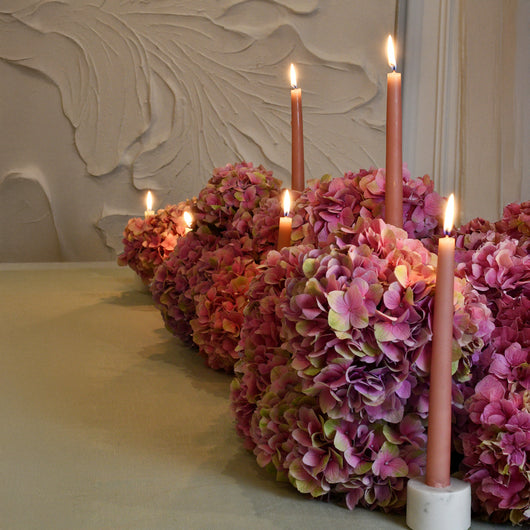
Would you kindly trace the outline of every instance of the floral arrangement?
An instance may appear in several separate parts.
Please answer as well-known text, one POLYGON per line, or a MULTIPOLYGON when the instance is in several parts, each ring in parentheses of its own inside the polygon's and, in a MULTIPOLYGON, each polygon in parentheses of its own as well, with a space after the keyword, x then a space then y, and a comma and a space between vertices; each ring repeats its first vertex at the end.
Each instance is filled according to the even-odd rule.
POLYGON ((476 290, 485 294, 494 318, 495 327, 489 344, 482 355, 473 363, 471 380, 460 387, 460 399, 463 405, 460 413, 458 435, 455 445, 463 455, 461 467, 465 479, 471 483, 473 494, 473 510, 496 522, 510 521, 515 524, 530 520, 530 464, 528 458, 530 444, 530 202, 506 206, 502 219, 494 225, 480 220, 475 220, 460 229, 457 241, 459 248, 457 274, 466 279, 476 290))
MULTIPOLYGON (((196 201, 161 210, 152 218, 131 220, 126 229, 120 264, 130 264, 150 287, 168 329, 187 343, 196 346, 210 368, 236 373, 229 390, 237 431, 262 467, 270 468, 280 480, 287 480, 302 493, 337 498, 351 509, 358 505, 392 512, 404 507, 406 480, 424 473, 425 457, 428 380, 437 240, 440 235, 443 202, 428 176, 412 180, 406 167, 403 173, 404 230, 398 229, 378 220, 384 216, 385 174, 383 169, 363 170, 336 178, 326 175, 294 196, 292 246, 276 252, 281 186, 268 170, 244 162, 217 168, 196 201), (184 236, 183 209, 192 210, 195 228, 184 236), (181 223, 176 236, 167 235, 172 215, 181 223)), ((518 524, 530 520, 530 475, 528 457, 530 446, 530 201, 508 206, 496 224, 477 218, 458 230, 453 353, 454 448, 461 454, 460 473, 472 485, 473 509, 493 521, 518 524)))
POLYGON ((137 273, 146 286, 150 283, 158 266, 167 259, 174 249, 179 238, 185 235, 188 228, 183 216, 184 212, 192 210, 194 200, 185 200, 176 205, 170 205, 158 210, 156 214, 142 218, 133 218, 129 220, 124 230, 123 240, 124 250, 117 258, 118 264, 122 266, 128 266, 137 273))
MULTIPOLYGON (((427 369, 431 333, 430 315, 434 285, 436 257, 421 242, 408 238, 406 232, 376 220, 364 220, 358 232, 343 235, 351 242, 310 250, 294 247, 270 254, 260 274, 251 282, 240 344, 245 356, 235 366, 236 377, 231 386, 231 399, 238 431, 253 450, 259 464, 273 468, 279 479, 286 478, 300 491, 316 497, 326 494, 341 497, 349 508, 359 505, 395 510, 404 506, 406 477, 421 475, 424 465, 428 384, 427 369)), ((456 282, 458 302, 455 313, 455 381, 464 381, 470 377, 470 359, 481 350, 491 333, 491 316, 484 299, 462 279, 456 282)))
POLYGON ((244 162, 215 169, 210 180, 200 193, 192 211, 197 228, 178 242, 172 256, 158 269, 151 287, 155 303, 161 311, 167 328, 185 342, 195 344, 210 367, 231 372, 236 359, 235 348, 239 339, 239 335, 248 284, 257 271, 257 263, 276 243, 280 212, 279 199, 281 182, 261 166, 256 168, 250 163, 244 162))

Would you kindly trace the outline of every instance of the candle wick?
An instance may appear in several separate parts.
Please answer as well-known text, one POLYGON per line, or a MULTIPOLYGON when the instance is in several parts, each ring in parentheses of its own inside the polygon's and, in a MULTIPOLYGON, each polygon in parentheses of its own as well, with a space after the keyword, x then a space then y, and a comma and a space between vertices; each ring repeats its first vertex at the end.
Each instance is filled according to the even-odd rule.
POLYGON ((295 85, 291 85, 291 89, 293 90, 297 89, 297 84, 293 84, 295 85))
POLYGON ((393 65, 391 66, 392 72, 396 72, 396 65, 393 65))

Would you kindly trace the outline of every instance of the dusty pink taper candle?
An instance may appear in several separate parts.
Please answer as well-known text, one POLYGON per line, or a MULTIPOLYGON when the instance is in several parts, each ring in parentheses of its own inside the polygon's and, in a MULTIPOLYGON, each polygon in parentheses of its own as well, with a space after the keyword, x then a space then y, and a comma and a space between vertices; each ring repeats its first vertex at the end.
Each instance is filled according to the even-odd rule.
MULTIPOLYGON (((451 374, 453 333, 454 305, 454 262, 455 240, 447 235, 439 240, 435 298, 434 303, 432 353, 431 361, 427 449, 426 485, 433 487, 442 488, 450 486, 451 422, 451 400, 452 378, 451 374)), ((447 205, 444 226, 444 233, 449 234, 452 228, 454 212, 454 196, 450 195, 447 205)))
POLYGON ((290 196, 288 190, 285 190, 284 195, 283 202, 284 216, 280 217, 279 224, 279 228, 277 249, 280 250, 285 247, 291 246, 291 240, 292 220, 289 216, 290 204, 290 196))
POLYGON ((304 167, 303 121, 302 116, 302 98, 301 89, 297 88, 296 73, 292 63, 290 68, 291 82, 291 118, 292 140, 292 182, 291 186, 293 190, 301 191, 305 188, 304 167))
POLYGON ((385 204, 385 221, 390 224, 402 228, 403 224, 403 202, 402 179, 402 121, 401 98, 401 74, 396 72, 396 63, 393 43, 390 35, 387 46, 388 60, 393 72, 387 74, 387 101, 386 124, 386 181, 385 204))

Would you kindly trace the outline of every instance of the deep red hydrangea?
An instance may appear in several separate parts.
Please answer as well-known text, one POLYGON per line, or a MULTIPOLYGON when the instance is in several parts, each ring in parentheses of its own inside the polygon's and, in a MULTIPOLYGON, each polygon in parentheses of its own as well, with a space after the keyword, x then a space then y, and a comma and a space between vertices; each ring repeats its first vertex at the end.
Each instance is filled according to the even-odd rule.
POLYGON ((198 292, 192 290, 196 316, 190 322, 193 333, 193 341, 198 346, 200 354, 205 357, 207 365, 213 369, 233 372, 233 366, 238 357, 236 350, 243 321, 243 313, 247 300, 247 293, 251 279, 258 273, 258 267, 254 260, 242 247, 239 241, 232 240, 212 251, 203 252, 199 260, 199 266, 203 263, 202 274, 208 278, 206 287, 198 292))
POLYGON ((186 211, 191 212, 193 205, 193 200, 188 200, 175 205, 170 205, 158 210, 155 214, 144 218, 133 218, 129 220, 124 232, 123 242, 124 250, 117 258, 118 264, 122 266, 127 265, 138 274, 144 284, 148 285, 152 279, 156 269, 162 262, 166 260, 173 251, 179 238, 185 235, 188 228, 183 215, 186 211))
POLYGON ((511 203, 504 208, 502 219, 495 224, 497 231, 504 233, 515 239, 530 239, 530 201, 526 201, 521 203, 511 203))

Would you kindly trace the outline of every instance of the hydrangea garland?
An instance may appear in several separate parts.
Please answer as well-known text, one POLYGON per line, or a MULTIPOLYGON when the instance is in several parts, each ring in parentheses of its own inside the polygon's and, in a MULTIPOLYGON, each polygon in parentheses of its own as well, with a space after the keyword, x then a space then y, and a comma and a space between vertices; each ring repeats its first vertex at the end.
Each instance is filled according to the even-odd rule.
MULTIPOLYGON (((350 509, 358 504, 392 510, 404 505, 406 477, 419 475, 424 464, 427 370, 435 257, 419 241, 408 239, 406 232, 377 221, 365 223, 353 243, 302 252, 293 247, 272 255, 261 274, 252 280, 240 347, 249 350, 237 365, 231 394, 238 430, 255 454, 260 465, 275 468, 279 478, 286 477, 300 491, 316 497, 326 494, 341 495, 350 509), (275 342, 259 330, 278 325, 279 320, 283 323, 275 342), (263 312, 263 324, 256 317, 263 312)), ((488 338, 490 313, 480 296, 463 281, 457 281, 455 324, 455 379, 464 380, 469 377, 469 358, 488 338)))
POLYGON ((503 219, 495 224, 475 220, 460 229, 457 241, 459 247, 457 273, 468 281, 476 290, 486 294, 489 306, 493 314, 495 326, 490 344, 482 356, 474 362, 472 381, 460 387, 463 408, 459 420, 460 425, 456 446, 464 456, 461 467, 465 478, 471 483, 473 494, 473 510, 496 522, 510 521, 515 524, 530 520, 530 463, 528 459, 530 448, 530 228, 529 203, 509 205, 504 212, 503 219))
POLYGON ((127 265, 138 274, 144 284, 148 285, 152 279, 156 269, 162 262, 166 260, 173 251, 179 238, 185 235, 187 226, 183 216, 185 211, 191 211, 193 204, 193 200, 187 200, 175 205, 170 205, 158 210, 155 214, 144 218, 133 218, 129 220, 124 232, 123 242, 124 250, 117 258, 118 264, 122 266, 127 265))

